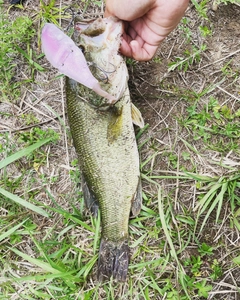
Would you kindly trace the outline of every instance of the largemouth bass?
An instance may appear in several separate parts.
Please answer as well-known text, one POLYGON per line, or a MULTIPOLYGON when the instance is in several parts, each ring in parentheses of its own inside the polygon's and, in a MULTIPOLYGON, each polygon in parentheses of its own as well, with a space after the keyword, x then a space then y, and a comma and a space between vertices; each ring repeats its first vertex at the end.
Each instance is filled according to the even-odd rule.
MULTIPOLYGON (((137 215, 141 208, 141 186, 139 164, 139 155, 132 121, 133 117, 137 123, 142 124, 141 116, 132 106, 127 83, 128 79, 128 73, 124 59, 118 52, 121 40, 122 30, 122 22, 114 18, 98 19, 89 24, 75 24, 76 29, 73 38, 76 44, 83 52, 88 65, 95 78, 99 83, 100 89, 110 96, 104 97, 102 92, 97 95, 94 90, 79 83, 72 78, 66 77, 67 114, 74 144, 78 156, 83 182, 82 186, 85 203, 95 216, 100 207, 102 229, 98 265, 98 280, 108 279, 112 276, 116 281, 126 281, 129 259, 128 234, 128 226, 130 211, 132 210, 133 215, 137 215)), ((81 69, 74 68, 75 71, 81 73, 81 69)))

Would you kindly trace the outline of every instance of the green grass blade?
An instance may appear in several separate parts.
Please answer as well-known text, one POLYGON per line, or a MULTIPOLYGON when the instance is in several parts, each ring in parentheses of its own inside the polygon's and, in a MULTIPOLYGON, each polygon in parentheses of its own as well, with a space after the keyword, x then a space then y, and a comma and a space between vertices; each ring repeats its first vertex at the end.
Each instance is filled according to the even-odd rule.
POLYGON ((29 283, 27 286, 27 287, 32 294, 38 299, 43 299, 48 300, 46 299, 51 299, 51 296, 49 294, 45 293, 42 292, 37 290, 38 289, 34 289, 29 283))
POLYGON ((216 223, 217 223, 219 218, 222 207, 224 196, 224 195, 228 188, 228 182, 227 182, 223 184, 220 192, 217 198, 218 198, 218 206, 216 216, 216 223))
POLYGON ((148 181, 146 182, 152 183, 158 186, 157 182, 156 182, 150 178, 151 177, 144 175, 146 174, 141 173, 141 177, 142 179, 148 181))
POLYGON ((84 279, 86 279, 92 269, 96 262, 98 258, 98 254, 95 254, 92 258, 86 265, 85 271, 83 275, 84 279))
POLYGON ((48 207, 48 209, 54 212, 56 212, 63 216, 64 218, 69 219, 73 221, 77 224, 78 224, 83 227, 87 230, 91 232, 95 232, 94 228, 93 228, 79 218, 77 217, 76 217, 70 213, 62 209, 56 209, 52 207, 48 207))
POLYGON ((188 294, 187 288, 185 285, 183 280, 182 279, 185 275, 185 271, 178 259, 176 251, 172 240, 166 224, 164 212, 162 198, 161 192, 161 188, 159 186, 158 193, 158 202, 160 219, 161 221, 163 230, 165 234, 166 238, 171 250, 170 252, 172 256, 176 261, 178 266, 177 271, 177 275, 180 280, 185 293, 188 299, 191 299, 189 295, 188 294))
POLYGON ((236 257, 233 259, 233 261, 234 263, 240 265, 240 256, 236 257))
POLYGON ((141 163, 140 169, 143 169, 145 165, 149 163, 149 161, 150 161, 158 155, 159 155, 157 152, 148 157, 145 161, 141 163))
POLYGON ((41 246, 31 233, 30 234, 31 238, 35 244, 42 258, 43 257, 51 267, 61 272, 66 272, 66 271, 63 266, 60 266, 56 264, 56 263, 52 261, 50 257, 49 257, 41 246))
POLYGON ((54 268, 48 263, 42 261, 38 259, 32 257, 18 250, 13 248, 8 248, 12 251, 19 256, 31 263, 41 268, 43 271, 48 272, 53 274, 57 274, 62 273, 62 272, 54 268))
POLYGON ((18 224, 12 228, 0 235, 0 242, 9 236, 13 233, 25 223, 28 219, 25 220, 19 224, 18 224))
POLYGON ((142 244, 142 242, 146 237, 148 234, 148 232, 140 236, 140 238, 138 239, 133 243, 132 244, 131 246, 130 244, 130 248, 135 248, 142 244))
POLYGON ((53 202, 58 208, 50 207, 48 207, 48 209, 54 212, 56 212, 60 214, 67 219, 69 219, 82 226, 86 229, 92 232, 95 232, 94 228, 93 228, 87 224, 79 218, 66 211, 59 206, 55 200, 52 194, 47 190, 45 190, 47 194, 48 194, 50 198, 53 202))
MULTIPOLYGON (((226 185, 217 196, 213 202, 212 203, 203 221, 200 229, 199 234, 201 233, 204 226, 205 226, 206 222, 209 217, 211 213, 218 204, 219 206, 219 201, 221 205, 220 209, 222 206, 223 196, 227 188, 227 187, 226 185)), ((217 210, 217 214, 216 221, 217 223, 217 218, 219 217, 220 211, 218 212, 217 210)), ((218 209, 219 211, 219 208, 218 209)))
MULTIPOLYGON (((159 295, 163 295, 163 290, 159 287, 157 282, 155 280, 153 276, 150 277, 150 278, 152 282, 151 286, 154 290, 158 291, 159 295)), ((149 297, 146 299, 151 299, 149 297)))
POLYGON ((35 204, 30 203, 27 201, 23 199, 18 196, 7 191, 0 187, 0 194, 1 194, 6 197, 28 209, 29 209, 45 217, 49 217, 50 216, 46 211, 41 208, 34 205, 35 204))
POLYGON ((96 219, 95 220, 95 233, 94 238, 93 249, 93 253, 96 254, 97 250, 97 246, 100 234, 100 211, 98 211, 98 215, 96 219))
POLYGON ((240 216, 240 208, 234 213, 233 220, 234 224, 239 231, 240 231, 240 222, 238 221, 240 216))
POLYGON ((216 196, 218 187, 215 191, 215 189, 211 189, 210 193, 208 193, 204 196, 200 202, 201 202, 201 206, 199 206, 200 211, 199 214, 200 215, 205 212, 207 208, 210 204, 211 203, 213 198, 216 196))
POLYGON ((62 127, 67 131, 68 131, 66 125, 64 121, 58 113, 54 110, 53 109, 53 108, 46 104, 43 105, 53 114, 57 117, 62 127))
POLYGON ((147 124, 145 124, 143 128, 140 129, 136 135, 136 139, 138 140, 142 135, 149 127, 149 126, 148 122, 147 124))
POLYGON ((201 208, 201 210, 200 214, 204 212, 206 208, 216 193, 217 189, 219 189, 221 186, 222 185, 218 183, 214 185, 207 193, 199 202, 195 207, 194 210, 195 211, 199 208, 201 208))
POLYGON ((165 219, 164 210, 162 200, 162 196, 160 187, 159 186, 158 193, 158 200, 159 212, 160 218, 162 225, 163 230, 165 234, 167 241, 170 247, 172 256, 174 257, 178 264, 180 264, 179 263, 176 251, 175 252, 175 248, 169 232, 167 226, 165 219))
POLYGON ((0 162, 0 169, 19 159, 30 154, 30 153, 39 148, 43 145, 51 141, 51 138, 47 138, 42 140, 41 140, 34 144, 17 152, 10 156, 4 159, 0 162))
POLYGON ((78 277, 83 276, 85 278, 87 277, 92 268, 96 262, 98 258, 98 254, 95 254, 81 269, 78 273, 77 276, 80 276, 78 277))
MULTIPOLYGON (((164 262, 163 258, 159 258, 154 260, 142 262, 138 263, 132 264, 129 265, 129 269, 141 269, 147 266, 155 265, 156 266, 162 265, 163 261, 164 262)), ((165 263, 164 266, 166 267, 165 263)), ((168 260, 167 261, 168 263, 168 260)))
POLYGON ((23 282, 30 281, 43 282, 43 280, 51 281, 52 280, 58 278, 71 280, 73 282, 79 282, 83 281, 81 279, 77 277, 72 275, 73 272, 75 272, 75 269, 74 271, 61 273, 62 272, 60 272, 56 274, 49 274, 51 273, 45 274, 40 274, 42 275, 36 274, 27 276, 19 277, 12 277, 10 278, 6 277, 1 281, 4 282, 8 282, 6 281, 15 282, 23 282))
POLYGON ((15 47, 19 52, 20 53, 28 60, 29 64, 34 66, 38 71, 41 71, 39 72, 46 70, 37 63, 31 59, 31 58, 26 52, 16 45, 15 46, 15 47))
POLYGON ((186 174, 191 178, 196 180, 197 181, 205 181, 207 182, 216 181, 216 178, 202 175, 192 173, 188 172, 185 172, 185 174, 186 174))

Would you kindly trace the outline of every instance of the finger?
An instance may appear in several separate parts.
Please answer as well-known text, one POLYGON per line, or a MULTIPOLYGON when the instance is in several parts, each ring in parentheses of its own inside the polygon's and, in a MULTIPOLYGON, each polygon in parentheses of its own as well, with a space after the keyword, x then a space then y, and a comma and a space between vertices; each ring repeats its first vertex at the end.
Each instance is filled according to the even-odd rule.
POLYGON ((133 39, 133 38, 124 32, 122 35, 122 40, 127 42, 129 45, 130 43, 133 39))
POLYGON ((131 47, 131 54, 134 59, 140 61, 147 61, 153 58, 158 48, 158 46, 148 45, 150 44, 145 43, 141 46, 138 41, 134 40, 132 41, 131 41, 129 46, 131 47))
POLYGON ((125 25, 125 31, 128 36, 131 37, 132 40, 134 40, 138 34, 133 26, 132 27, 130 22, 126 27, 125 25))
POLYGON ((128 42, 124 39, 123 38, 119 51, 120 49, 121 54, 128 57, 132 57, 132 50, 128 42))

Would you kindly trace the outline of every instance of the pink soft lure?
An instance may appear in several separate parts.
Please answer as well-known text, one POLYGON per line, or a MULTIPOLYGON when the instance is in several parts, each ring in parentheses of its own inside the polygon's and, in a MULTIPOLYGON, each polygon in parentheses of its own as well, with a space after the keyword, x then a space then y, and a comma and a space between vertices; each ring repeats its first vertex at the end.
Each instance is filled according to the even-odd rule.
POLYGON ((115 103, 117 99, 102 89, 98 81, 92 74, 87 64, 87 62, 81 50, 75 44, 72 39, 65 34, 55 25, 50 23, 46 23, 43 28, 41 37, 42 45, 42 50, 46 57, 53 67, 57 68, 61 73, 86 86, 94 91, 99 95, 107 99, 109 104, 115 103))

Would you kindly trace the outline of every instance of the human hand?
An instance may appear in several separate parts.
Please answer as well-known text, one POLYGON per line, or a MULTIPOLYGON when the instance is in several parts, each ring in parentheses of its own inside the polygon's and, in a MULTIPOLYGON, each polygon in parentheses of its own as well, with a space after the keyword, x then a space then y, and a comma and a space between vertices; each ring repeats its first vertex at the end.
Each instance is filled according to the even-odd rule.
POLYGON ((189 0, 114 0, 106 0, 106 5, 105 16, 115 16, 124 21, 125 30, 120 50, 122 54, 140 61, 146 61, 151 59, 157 51, 159 45, 164 39, 177 25, 181 19, 188 5, 189 0))

